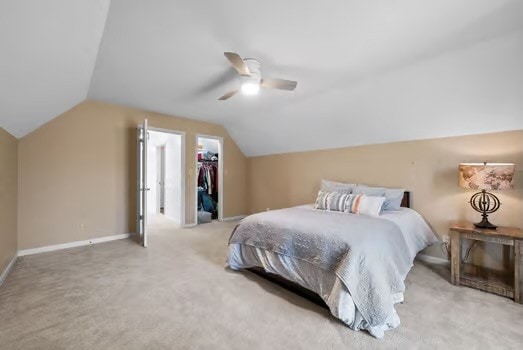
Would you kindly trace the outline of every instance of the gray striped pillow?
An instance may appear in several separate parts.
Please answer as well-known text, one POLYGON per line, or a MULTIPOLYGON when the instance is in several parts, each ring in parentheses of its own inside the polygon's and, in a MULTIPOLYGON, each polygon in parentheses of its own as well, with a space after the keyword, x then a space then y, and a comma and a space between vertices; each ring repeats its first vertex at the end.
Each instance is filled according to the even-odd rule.
POLYGON ((317 198, 313 209, 327 210, 332 211, 339 211, 343 212, 346 208, 351 206, 352 200, 352 195, 346 193, 332 192, 326 192, 319 190, 317 198))

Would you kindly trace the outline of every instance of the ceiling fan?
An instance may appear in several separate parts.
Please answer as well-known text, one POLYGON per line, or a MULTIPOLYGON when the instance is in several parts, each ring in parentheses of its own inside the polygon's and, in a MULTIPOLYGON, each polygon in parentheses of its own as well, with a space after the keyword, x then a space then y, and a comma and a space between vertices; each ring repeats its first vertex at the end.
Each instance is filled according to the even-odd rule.
POLYGON ((220 100, 227 100, 241 90, 243 94, 250 95, 257 94, 261 88, 277 89, 291 91, 295 90, 298 82, 281 79, 261 79, 260 65, 259 61, 255 59, 249 58, 242 59, 237 53, 229 52, 225 52, 224 55, 230 62, 233 68, 240 74, 241 84, 241 88, 230 91, 217 99, 220 100))

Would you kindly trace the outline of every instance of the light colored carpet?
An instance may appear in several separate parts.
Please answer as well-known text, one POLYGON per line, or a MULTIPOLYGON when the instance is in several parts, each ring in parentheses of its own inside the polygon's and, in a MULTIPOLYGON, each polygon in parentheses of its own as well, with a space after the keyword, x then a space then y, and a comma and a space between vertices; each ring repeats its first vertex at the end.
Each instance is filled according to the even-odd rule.
POLYGON ((150 248, 143 249, 130 239, 20 258, 11 274, 0 289, 0 349, 350 349, 466 349, 521 348, 523 341, 523 307, 507 299, 463 287, 455 287, 429 267, 417 263, 408 276, 405 303, 397 306, 402 323, 398 329, 388 332, 382 340, 375 339, 363 332, 354 332, 329 315, 327 311, 254 275, 230 271, 224 268, 227 238, 235 223, 211 223, 192 229, 171 229, 155 220, 150 240, 150 248))

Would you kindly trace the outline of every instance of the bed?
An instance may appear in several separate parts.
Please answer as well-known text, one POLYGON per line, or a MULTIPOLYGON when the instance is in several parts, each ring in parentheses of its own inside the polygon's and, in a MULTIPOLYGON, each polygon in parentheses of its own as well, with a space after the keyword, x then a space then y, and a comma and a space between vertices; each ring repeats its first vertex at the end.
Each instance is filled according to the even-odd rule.
POLYGON ((409 193, 405 192, 401 209, 394 211, 386 211, 378 217, 319 210, 314 209, 312 205, 307 205, 259 213, 246 218, 234 229, 229 241, 228 266, 234 270, 249 270, 262 275, 318 303, 326 305, 332 314, 354 330, 365 330, 378 339, 383 337, 385 331, 395 328, 401 323, 393 305, 403 301, 404 281, 417 253, 437 240, 436 236, 418 213, 409 208, 409 193))

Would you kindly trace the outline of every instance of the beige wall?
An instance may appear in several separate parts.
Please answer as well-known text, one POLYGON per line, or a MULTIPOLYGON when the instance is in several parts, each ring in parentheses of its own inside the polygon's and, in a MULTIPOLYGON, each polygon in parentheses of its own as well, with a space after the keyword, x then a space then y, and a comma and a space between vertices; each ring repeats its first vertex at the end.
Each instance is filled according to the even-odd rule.
POLYGON ((92 101, 85 101, 28 135, 19 140, 19 200, 18 249, 25 249, 123 233, 135 232, 136 184, 136 126, 148 117, 150 126, 186 132, 186 223, 194 223, 195 191, 195 138, 197 133, 224 137, 224 218, 245 214, 246 202, 246 159, 222 126, 92 101))
MULTIPOLYGON (((523 209, 522 205, 523 189, 522 177, 523 163, 523 131, 515 131, 480 135, 434 139, 373 145, 248 158, 249 212, 258 212, 268 208, 275 209, 313 202, 318 191, 321 178, 357 183, 405 188, 412 192, 412 207, 422 214, 443 239, 446 235, 449 222, 462 219, 480 220, 479 214, 473 211, 468 203, 473 191, 458 187, 458 178, 457 169, 458 163, 467 161, 516 162, 516 190, 500 192, 499 197, 503 204, 499 211, 491 215, 491 221, 496 224, 523 227, 523 209)), ((500 254, 494 248, 487 254, 476 254, 476 259, 493 260, 499 259, 500 254)), ((438 256, 444 256, 441 246, 429 248, 426 253, 438 256)))
MULTIPOLYGON (((394 143, 246 158, 221 126, 87 100, 18 141, 18 249, 25 249, 135 231, 136 181, 136 126, 147 117, 151 126, 186 132, 186 223, 194 222, 195 137, 197 133, 224 137, 224 216, 227 217, 313 202, 322 178, 343 181, 395 187, 404 187, 412 192, 412 206, 425 217, 442 239, 446 239, 448 223, 459 219, 479 220, 479 214, 473 211, 467 202, 472 192, 457 186, 457 163, 469 161, 515 162, 517 166, 516 190, 498 193, 503 205, 497 213, 491 215, 492 223, 523 227, 523 176, 523 131, 519 131, 394 143)), ((474 260, 491 265, 506 264, 503 252, 495 247, 478 247, 474 260)), ((427 254, 444 257, 444 252, 440 245, 428 249, 427 254)), ((4 133, 2 140, 16 150, 16 140, 4 133)), ((16 173, 10 172, 10 181, 16 183, 16 173)), ((17 232, 15 224, 10 231, 17 232)))
POLYGON ((17 250, 17 202, 18 180, 17 149, 18 140, 1 128, 0 129, 0 275, 2 273, 16 254, 17 250))

